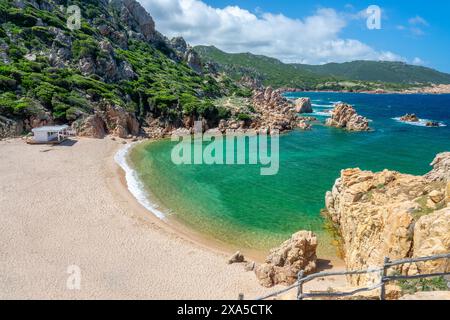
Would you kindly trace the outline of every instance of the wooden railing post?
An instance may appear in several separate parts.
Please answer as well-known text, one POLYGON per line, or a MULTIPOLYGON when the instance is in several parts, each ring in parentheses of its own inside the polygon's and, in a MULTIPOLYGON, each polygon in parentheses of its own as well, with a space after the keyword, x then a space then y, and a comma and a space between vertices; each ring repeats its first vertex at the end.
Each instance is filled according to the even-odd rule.
POLYGON ((386 292, 386 283, 385 278, 387 274, 387 270, 388 268, 387 264, 388 264, 390 260, 389 257, 385 257, 384 260, 383 269, 381 273, 381 277, 380 282, 381 280, 380 296, 380 300, 385 300, 386 292))
POLYGON ((305 271, 301 270, 298 275, 298 285, 297 300, 303 300, 303 280, 304 272, 305 271))

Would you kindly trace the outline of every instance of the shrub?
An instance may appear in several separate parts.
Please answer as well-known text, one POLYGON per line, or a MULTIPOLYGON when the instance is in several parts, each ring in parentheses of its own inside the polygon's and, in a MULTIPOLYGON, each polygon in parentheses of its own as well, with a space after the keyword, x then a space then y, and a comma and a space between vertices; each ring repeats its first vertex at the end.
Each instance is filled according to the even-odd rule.
POLYGON ((76 59, 80 59, 84 57, 92 56, 92 57, 96 58, 99 53, 99 49, 97 41, 96 42, 93 38, 89 38, 85 40, 76 40, 73 42, 72 49, 72 53, 74 58, 76 59))
POLYGON ((237 115, 237 119, 240 121, 250 121, 252 119, 250 115, 245 113, 240 113, 237 115))
POLYGON ((10 90, 14 90, 16 88, 17 84, 16 80, 6 76, 0 75, 0 87, 1 89, 6 91, 10 90))

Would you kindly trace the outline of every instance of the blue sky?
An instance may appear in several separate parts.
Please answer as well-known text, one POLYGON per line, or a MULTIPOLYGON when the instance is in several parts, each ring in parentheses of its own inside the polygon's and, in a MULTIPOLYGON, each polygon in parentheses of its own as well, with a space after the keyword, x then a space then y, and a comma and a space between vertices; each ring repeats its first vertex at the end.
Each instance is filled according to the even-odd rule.
POLYGON ((170 36, 181 35, 195 45, 199 44, 214 45, 228 52, 239 52, 246 51, 273 56, 286 62, 323 63, 334 61, 340 62, 358 59, 383 60, 399 60, 431 67, 450 73, 450 63, 448 57, 450 50, 450 1, 437 0, 429 1, 353 1, 337 0, 331 1, 293 0, 247 0, 243 1, 231 0, 140 0, 155 19, 158 29, 170 36), (382 10, 382 30, 369 30, 366 25, 367 18, 363 13, 369 5, 378 5, 382 10))

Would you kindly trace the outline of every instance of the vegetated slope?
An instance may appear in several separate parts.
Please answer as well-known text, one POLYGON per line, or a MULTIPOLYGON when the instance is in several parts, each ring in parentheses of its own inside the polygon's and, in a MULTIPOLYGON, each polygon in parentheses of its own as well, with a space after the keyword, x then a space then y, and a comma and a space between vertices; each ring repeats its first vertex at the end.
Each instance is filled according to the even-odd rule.
POLYGON ((316 74, 326 76, 333 76, 352 80, 371 81, 378 81, 396 83, 425 83, 450 84, 450 74, 443 73, 427 67, 411 65, 401 62, 373 61, 355 61, 344 63, 331 63, 323 65, 311 65, 293 64, 299 71, 309 71, 316 74))
POLYGON ((58 0, 22 1, 0 0, 0 114, 4 121, 48 117, 53 121, 63 123, 81 120, 94 113, 99 103, 108 102, 135 114, 142 124, 147 117, 158 118, 167 123, 180 123, 185 116, 203 116, 214 122, 227 115, 227 111, 214 107, 211 99, 241 91, 233 81, 194 71, 192 64, 197 63, 200 68, 201 63, 182 39, 170 41, 158 32, 150 15, 135 0, 94 0, 72 1, 58 0), (65 11, 68 5, 78 5, 81 9, 82 18, 81 29, 73 31, 66 26, 69 14, 65 11))
POLYGON ((304 89, 348 89, 352 90, 365 89, 396 89, 407 88, 419 84, 426 84, 430 83, 443 84, 450 84, 450 75, 425 67, 409 65, 401 62, 367 61, 358 61, 343 63, 331 63, 323 65, 285 64, 276 59, 249 53, 241 53, 233 54, 224 52, 212 46, 198 46, 194 48, 203 59, 217 64, 218 69, 237 79, 243 76, 248 75, 261 80, 264 84, 279 87, 292 87, 304 89), (354 83, 347 82, 354 81, 354 83))
POLYGON ((308 70, 302 70, 295 68, 289 64, 285 64, 276 59, 260 55, 256 55, 249 53, 242 53, 232 54, 224 52, 212 46, 196 46, 194 49, 204 61, 209 61, 216 64, 219 70, 224 72, 234 79, 238 79, 247 76, 261 80, 263 84, 278 87, 310 87, 328 81, 334 81, 333 77, 320 76, 308 70))

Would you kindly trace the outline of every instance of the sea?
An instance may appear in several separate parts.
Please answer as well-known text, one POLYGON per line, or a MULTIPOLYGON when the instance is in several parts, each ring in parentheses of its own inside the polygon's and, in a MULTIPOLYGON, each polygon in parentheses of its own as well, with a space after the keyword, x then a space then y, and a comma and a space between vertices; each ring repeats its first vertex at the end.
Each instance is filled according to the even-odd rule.
POLYGON ((319 236, 319 252, 333 253, 333 238, 321 213, 325 205, 325 195, 332 187, 342 169, 353 168, 376 171, 387 169, 420 176, 431 170, 430 163, 439 152, 450 151, 450 95, 392 94, 382 95, 347 93, 299 92, 285 94, 289 100, 308 96, 312 101, 314 113, 309 115, 317 118, 311 131, 295 130, 279 137, 279 169, 276 175, 261 175, 261 165, 239 165, 177 164, 172 161, 171 153, 177 144, 169 139, 135 145, 125 154, 132 191, 149 210, 149 214, 155 214, 162 219, 175 219, 186 227, 235 247, 264 252, 288 239, 292 234, 300 230, 311 230, 319 236), (358 113, 370 119, 370 125, 373 130, 369 132, 347 132, 341 129, 327 127, 323 125, 334 103, 343 102, 353 105, 358 113), (406 123, 399 120, 405 113, 414 113, 422 120, 417 123, 406 123), (426 127, 426 121, 439 121, 440 127, 426 127))

